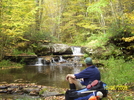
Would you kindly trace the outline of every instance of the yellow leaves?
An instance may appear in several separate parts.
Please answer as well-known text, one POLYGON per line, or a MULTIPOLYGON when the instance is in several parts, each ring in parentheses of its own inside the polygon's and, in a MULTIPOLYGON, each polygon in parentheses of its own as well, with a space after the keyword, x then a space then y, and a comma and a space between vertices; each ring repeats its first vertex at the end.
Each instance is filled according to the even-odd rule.
POLYGON ((72 16, 72 14, 68 12, 64 12, 66 13, 62 13, 64 14, 62 15, 67 17, 68 16, 72 16))
POLYGON ((17 0, 10 0, 12 1, 7 1, 7 4, 6 1, 3 1, 4 5, 5 3, 5 7, 3 7, 3 9, 2 16, 3 14, 2 21, 2 32, 7 35, 14 37, 18 38, 16 37, 21 36, 26 30, 28 26, 29 28, 29 25, 33 24, 34 21, 35 23, 35 14, 34 16, 36 8, 35 7, 35 3, 31 0, 26 1, 24 0, 23 1, 17 0))
POLYGON ((130 42, 134 41, 134 36, 126 38, 123 37, 122 40, 124 40, 126 42, 130 42))
POLYGON ((127 49, 131 49, 134 48, 134 45, 130 45, 132 46, 128 46, 127 49))
POLYGON ((25 42, 21 42, 17 44, 17 47, 25 47, 25 42))
POLYGON ((24 38, 21 36, 18 37, 18 38, 24 41, 29 41, 29 40, 24 38))
POLYGON ((124 16, 128 19, 129 23, 133 24, 134 22, 134 12, 130 13, 124 13, 124 16))

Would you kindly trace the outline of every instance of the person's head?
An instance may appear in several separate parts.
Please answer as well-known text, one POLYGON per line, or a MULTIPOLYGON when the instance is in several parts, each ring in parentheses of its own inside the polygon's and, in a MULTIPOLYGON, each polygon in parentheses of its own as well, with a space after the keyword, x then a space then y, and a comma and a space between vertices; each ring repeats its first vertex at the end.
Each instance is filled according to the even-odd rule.
POLYGON ((89 57, 87 57, 84 62, 87 64, 85 65, 91 66, 89 65, 93 65, 92 59, 89 57))

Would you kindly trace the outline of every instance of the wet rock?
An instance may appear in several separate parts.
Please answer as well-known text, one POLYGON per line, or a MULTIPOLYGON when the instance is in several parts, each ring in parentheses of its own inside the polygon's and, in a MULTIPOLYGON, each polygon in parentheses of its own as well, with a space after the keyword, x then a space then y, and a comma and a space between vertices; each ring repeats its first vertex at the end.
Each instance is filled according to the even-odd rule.
POLYGON ((9 87, 7 86, 0 86, 0 89, 7 89, 9 87))
POLYGON ((39 92, 41 90, 38 88, 23 88, 23 90, 25 93, 29 93, 33 91, 39 92))
POLYGON ((20 83, 22 84, 18 83, 9 83, 11 84, 0 85, 2 89, 0 89, 0 93, 12 94, 15 95, 13 94, 17 95, 21 95, 28 94, 30 96, 40 96, 45 97, 52 96, 56 96, 61 93, 56 91, 59 91, 53 87, 38 85, 36 85, 35 83, 25 84, 20 83))
POLYGON ((57 92, 48 92, 46 91, 42 94, 40 95, 43 97, 54 96, 60 94, 57 92))
POLYGON ((39 95, 39 91, 32 91, 28 94, 31 96, 38 96, 39 95))
POLYGON ((12 94, 21 92, 21 91, 17 86, 15 87, 11 87, 7 89, 9 94, 12 94))
POLYGON ((0 93, 7 93, 7 90, 5 89, 0 89, 0 93))

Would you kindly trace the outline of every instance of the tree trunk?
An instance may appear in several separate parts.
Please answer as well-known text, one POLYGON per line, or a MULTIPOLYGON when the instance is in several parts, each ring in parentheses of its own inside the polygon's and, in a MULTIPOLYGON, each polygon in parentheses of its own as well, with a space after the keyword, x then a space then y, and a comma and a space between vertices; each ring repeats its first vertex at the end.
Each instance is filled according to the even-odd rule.
POLYGON ((2 25, 2 8, 3 10, 2 5, 2 0, 0 0, 0 60, 2 60, 3 56, 3 52, 4 54, 3 49, 3 43, 2 38, 3 40, 2 33, 2 29, 1 31, 2 25))
POLYGON ((117 28, 118 27, 117 20, 117 16, 115 11, 114 8, 112 1, 113 0, 110 0, 110 3, 112 14, 116 23, 117 28))
POLYGON ((101 25, 103 29, 104 35, 106 33, 105 28, 105 20, 103 14, 102 13, 100 14, 101 18, 101 25))
MULTIPOLYGON (((36 18, 35 16, 36 21, 35 32, 38 33, 40 32, 40 16, 41 18, 40 13, 40 9, 39 7, 37 11, 36 14, 36 18)), ((36 0, 36 5, 38 8, 40 5, 40 1, 42 0, 36 0)))

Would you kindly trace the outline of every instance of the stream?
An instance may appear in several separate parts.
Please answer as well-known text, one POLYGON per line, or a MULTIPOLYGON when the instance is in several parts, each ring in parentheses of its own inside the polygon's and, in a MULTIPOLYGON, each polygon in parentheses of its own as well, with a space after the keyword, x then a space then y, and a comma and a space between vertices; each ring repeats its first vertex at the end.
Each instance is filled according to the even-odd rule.
MULTIPOLYGON (((0 83, 31 83, 39 85, 48 86, 50 86, 58 88, 68 88, 68 83, 65 79, 66 75, 70 73, 74 73, 73 74, 80 72, 82 66, 81 62, 81 58, 83 54, 82 55, 81 50, 79 47, 76 47, 72 48, 72 53, 73 51, 72 57, 68 59, 63 59, 62 56, 59 55, 58 58, 58 60, 54 58, 51 58, 51 60, 49 60, 49 65, 47 61, 48 57, 39 57, 31 64, 29 64, 21 68, 4 69, 0 69, 0 83)), ((24 98, 27 100, 27 99, 31 98, 37 98, 39 97, 34 97, 26 95, 14 95, 0 94, 0 99, 4 97, 4 99, 5 100, 5 98, 9 98, 12 100, 21 100, 24 98)))
POLYGON ((35 83, 39 85, 52 86, 66 88, 67 86, 65 79, 65 76, 69 73, 76 73, 80 71, 80 67, 73 67, 57 66, 52 67, 54 66, 24 66, 23 68, 15 69, 16 68, 12 69, 0 70, 0 82, 5 82, 9 83, 20 82, 35 83))
MULTIPOLYGON (((68 88, 68 83, 65 79, 66 75, 69 73, 76 73, 80 72, 80 70, 82 66, 81 64, 79 65, 74 64, 70 63, 53 63, 49 65, 43 64, 42 66, 40 63, 39 58, 38 61, 34 64, 36 65, 27 65, 22 68, 17 68, 0 70, 0 83, 5 83, 3 82, 10 83, 36 83, 37 85, 50 86, 58 88, 68 88)), ((11 99, 15 100, 19 98, 36 98, 38 97, 33 97, 26 95, 24 96, 20 95, 10 95, 0 94, 0 98, 4 97, 5 98, 13 98, 11 99)))

